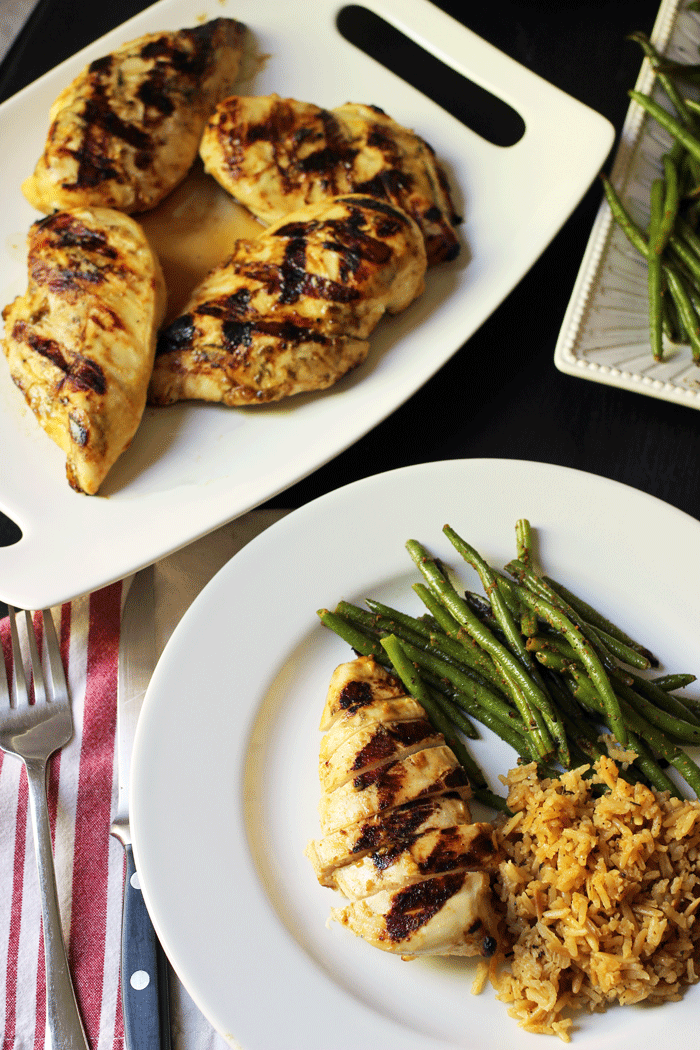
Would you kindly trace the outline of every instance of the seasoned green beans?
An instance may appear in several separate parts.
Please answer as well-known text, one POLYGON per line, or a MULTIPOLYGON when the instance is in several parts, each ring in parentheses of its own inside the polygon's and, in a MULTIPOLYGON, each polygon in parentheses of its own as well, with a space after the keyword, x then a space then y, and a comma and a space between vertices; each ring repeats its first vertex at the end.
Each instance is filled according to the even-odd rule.
POLYGON ((663 360, 665 335, 670 341, 689 343, 693 361, 700 365, 700 240, 695 231, 700 200, 700 104, 688 95, 688 83, 697 83, 696 66, 665 60, 644 33, 634 32, 628 38, 640 45, 655 74, 655 79, 665 97, 664 102, 637 90, 631 90, 628 96, 643 109, 650 119, 670 137, 673 144, 660 160, 658 175, 651 180, 648 225, 645 231, 634 221, 617 190, 605 175, 601 175, 605 194, 614 219, 634 247, 646 261, 648 273, 648 305, 650 350, 655 361, 663 360))
POLYGON ((606 738, 614 753, 624 755, 626 779, 639 779, 661 790, 680 791, 662 768, 670 763, 697 794, 700 790, 700 769, 682 746, 700 746, 700 703, 677 692, 696 680, 693 674, 652 675, 659 662, 651 651, 566 588, 543 574, 535 560, 530 524, 523 518, 516 524, 516 557, 504 570, 493 567, 448 525, 443 531, 455 549, 480 577, 485 596, 464 590, 450 570, 415 539, 405 545, 422 578, 412 587, 428 611, 422 616, 410 615, 370 598, 365 609, 342 600, 334 611, 318 610, 322 622, 362 655, 371 655, 399 677, 455 751, 480 798, 496 805, 482 773, 464 742, 479 736, 478 725, 489 728, 513 748, 520 761, 535 761, 545 772, 594 762, 604 751, 606 738))

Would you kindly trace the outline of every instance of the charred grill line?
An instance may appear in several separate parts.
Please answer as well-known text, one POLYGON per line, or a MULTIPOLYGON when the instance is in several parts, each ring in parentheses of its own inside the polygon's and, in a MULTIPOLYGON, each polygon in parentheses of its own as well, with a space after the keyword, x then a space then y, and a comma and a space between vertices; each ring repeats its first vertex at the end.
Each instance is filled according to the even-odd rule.
MULTIPOLYGON (((397 942, 403 941, 412 933, 429 922, 442 908, 450 898, 460 891, 464 883, 465 872, 453 873, 455 874, 441 876, 411 885, 395 893, 393 905, 385 918, 386 930, 390 939, 397 942)), ((471 928, 470 933, 476 932, 471 928)))

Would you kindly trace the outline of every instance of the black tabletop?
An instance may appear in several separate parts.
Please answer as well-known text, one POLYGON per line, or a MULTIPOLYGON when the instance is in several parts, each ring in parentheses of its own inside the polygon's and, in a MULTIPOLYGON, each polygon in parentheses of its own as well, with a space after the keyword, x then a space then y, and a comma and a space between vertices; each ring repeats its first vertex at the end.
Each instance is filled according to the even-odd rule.
MULTIPOLYGON (((597 180, 562 230, 510 296, 444 367, 406 403, 343 454, 273 500, 270 505, 296 507, 328 491, 366 475, 414 463, 453 458, 492 457, 541 461, 581 469, 634 486, 700 519, 700 414, 695 409, 565 375, 556 370, 553 358, 556 341, 602 193, 597 180)), ((438 5, 504 52, 611 120, 619 136, 628 105, 627 90, 633 86, 642 60, 638 46, 625 38, 634 29, 650 32, 658 9, 657 0, 615 0, 605 3, 576 0, 503 0, 488 4, 444 0, 438 5)), ((0 99, 7 97, 49 68, 148 5, 135 0, 96 5, 93 0, 43 0, 0 69, 0 99)), ((0 525, 1 542, 11 542, 14 533, 10 525, 0 525)))

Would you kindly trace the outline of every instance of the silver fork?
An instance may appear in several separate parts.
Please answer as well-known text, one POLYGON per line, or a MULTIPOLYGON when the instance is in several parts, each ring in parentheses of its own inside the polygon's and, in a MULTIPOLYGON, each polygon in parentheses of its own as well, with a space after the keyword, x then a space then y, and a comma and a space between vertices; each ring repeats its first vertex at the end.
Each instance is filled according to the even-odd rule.
POLYGON ((0 658, 0 748, 24 761, 28 778, 31 819, 36 851, 43 920, 48 1022, 54 1050, 89 1050, 74 992, 62 932, 56 885, 46 791, 46 772, 49 756, 70 741, 73 734, 73 722, 69 694, 52 617, 48 610, 42 611, 47 658, 46 678, 52 695, 49 699, 31 616, 24 610, 34 691, 34 702, 30 704, 27 683, 29 671, 25 671, 17 624, 18 613, 8 605, 12 641, 14 705, 9 687, 4 661, 0 658))

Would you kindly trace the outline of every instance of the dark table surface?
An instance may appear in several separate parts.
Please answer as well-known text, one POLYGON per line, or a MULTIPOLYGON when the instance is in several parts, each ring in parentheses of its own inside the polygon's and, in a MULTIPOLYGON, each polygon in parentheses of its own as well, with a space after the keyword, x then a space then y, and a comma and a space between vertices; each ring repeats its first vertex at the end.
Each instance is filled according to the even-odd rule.
MULTIPOLYGON (((564 375, 553 364, 554 347, 602 193, 597 180, 565 226, 518 286, 468 343, 412 398, 346 452, 272 501, 271 505, 296 507, 336 487, 367 475, 413 463, 453 458, 492 457, 531 460, 568 466, 620 481, 660 498, 700 519, 700 414, 694 409, 564 375)), ((656 0, 613 0, 603 3, 568 0, 503 0, 488 4, 443 0, 440 6, 498 48, 611 120, 619 136, 628 105, 627 90, 633 86, 642 60, 638 46, 625 39, 633 29, 650 32, 659 6, 656 0)), ((92 0, 43 0, 0 69, 0 99, 7 97, 67 56, 148 5, 136 0, 97 4, 92 0)), ((0 522, 0 542, 8 543, 14 535, 11 526, 0 522)))

